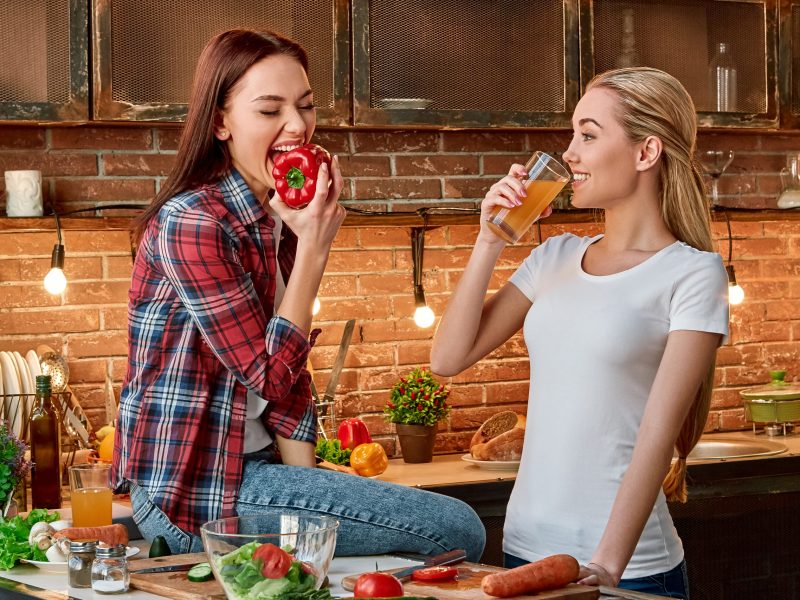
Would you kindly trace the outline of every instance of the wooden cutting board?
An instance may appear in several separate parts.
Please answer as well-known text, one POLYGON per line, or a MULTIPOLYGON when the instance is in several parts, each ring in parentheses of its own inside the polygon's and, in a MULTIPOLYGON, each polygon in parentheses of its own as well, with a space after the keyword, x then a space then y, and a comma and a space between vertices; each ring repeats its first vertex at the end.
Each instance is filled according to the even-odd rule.
MULTIPOLYGON (((443 600, 499 600, 484 593, 481 588, 481 580, 485 576, 505 569, 498 567, 468 563, 458 566, 458 581, 437 583, 408 581, 404 583, 404 590, 406 595, 422 596, 430 596, 443 600)), ((515 600, 597 600, 600 595, 599 588, 574 584, 569 584, 567 587, 531 595, 515 596, 515 600)))
POLYGON ((187 577, 187 571, 182 571, 158 573, 136 574, 136 570, 153 567, 172 565, 192 565, 208 561, 207 554, 199 553, 177 555, 131 561, 130 566, 131 574, 130 581, 131 587, 163 596, 175 600, 225 600, 226 596, 220 584, 215 580, 203 582, 190 582, 187 577))

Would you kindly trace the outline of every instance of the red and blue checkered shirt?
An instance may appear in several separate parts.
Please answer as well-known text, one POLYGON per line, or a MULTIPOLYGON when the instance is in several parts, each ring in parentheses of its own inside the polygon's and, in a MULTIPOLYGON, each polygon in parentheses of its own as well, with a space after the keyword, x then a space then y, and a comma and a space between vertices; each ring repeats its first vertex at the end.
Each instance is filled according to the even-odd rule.
POLYGON ((233 515, 242 473, 247 389, 269 402, 262 419, 269 431, 295 440, 316 441, 316 412, 310 389, 310 376, 305 366, 313 340, 291 322, 274 315, 277 267, 288 283, 296 249, 297 237, 284 225, 276 257, 273 220, 235 170, 216 183, 180 194, 168 201, 148 225, 136 255, 129 298, 129 346, 128 367, 121 396, 114 455, 114 479, 116 488, 131 480, 145 489, 153 502, 180 528, 197 535, 203 522, 233 515))

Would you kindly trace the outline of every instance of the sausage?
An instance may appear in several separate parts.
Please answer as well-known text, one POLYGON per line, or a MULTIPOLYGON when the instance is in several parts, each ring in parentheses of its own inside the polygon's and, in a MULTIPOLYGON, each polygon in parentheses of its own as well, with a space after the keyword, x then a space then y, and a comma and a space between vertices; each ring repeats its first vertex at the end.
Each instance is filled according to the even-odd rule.
POLYGON ((92 527, 75 527, 65 528, 53 534, 53 539, 67 538, 73 541, 89 540, 102 542, 111 546, 119 544, 127 545, 129 541, 128 529, 123 524, 113 524, 111 525, 92 527))
POLYGON ((570 555, 560 554, 547 557, 538 561, 500 572, 485 576, 481 582, 483 591, 487 594, 498 597, 510 597, 525 594, 561 588, 578 578, 580 570, 579 562, 570 555))

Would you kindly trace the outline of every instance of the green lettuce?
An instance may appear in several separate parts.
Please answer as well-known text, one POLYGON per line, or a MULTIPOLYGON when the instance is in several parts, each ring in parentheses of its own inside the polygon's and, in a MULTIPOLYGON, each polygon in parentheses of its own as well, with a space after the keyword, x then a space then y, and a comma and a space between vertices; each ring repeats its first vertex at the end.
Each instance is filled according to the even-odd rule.
POLYGON ((44 552, 28 543, 29 532, 34 524, 42 521, 50 523, 59 519, 59 512, 50 512, 46 509, 34 509, 24 518, 18 515, 8 520, 0 519, 0 569, 5 570, 13 568, 21 559, 43 561, 47 560, 44 552))

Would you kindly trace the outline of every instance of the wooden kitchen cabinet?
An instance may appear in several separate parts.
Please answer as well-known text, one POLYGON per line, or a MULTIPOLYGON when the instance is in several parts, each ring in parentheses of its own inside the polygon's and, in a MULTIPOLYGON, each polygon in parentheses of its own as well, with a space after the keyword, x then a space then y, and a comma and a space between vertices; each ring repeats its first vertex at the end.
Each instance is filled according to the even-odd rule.
POLYGON ((783 0, 781 3, 779 19, 779 53, 779 63, 782 67, 779 72, 779 84, 781 104, 780 108, 781 116, 781 127, 788 128, 797 128, 800 124, 800 1, 794 0, 783 0))
POLYGON ((270 29, 299 41, 309 53, 309 78, 314 91, 319 123, 326 125, 346 124, 349 117, 349 29, 348 0, 294 0, 282 2, 265 2, 258 0, 242 0, 221 4, 215 0, 182 0, 166 3, 156 0, 93 0, 93 115, 95 119, 125 121, 184 121, 196 62, 205 43, 216 34, 231 28, 270 29))
POLYGON ((88 103, 88 8, 85 0, 6 0, 2 5, 2 17, 3 31, 0 37, 0 121, 84 121, 89 118, 88 103))

